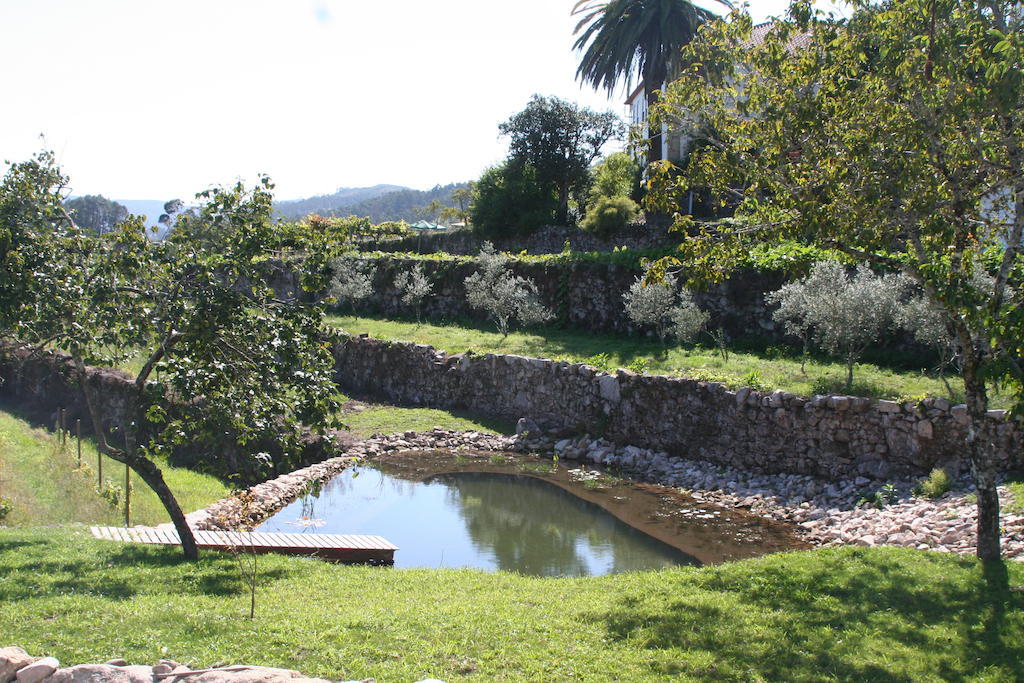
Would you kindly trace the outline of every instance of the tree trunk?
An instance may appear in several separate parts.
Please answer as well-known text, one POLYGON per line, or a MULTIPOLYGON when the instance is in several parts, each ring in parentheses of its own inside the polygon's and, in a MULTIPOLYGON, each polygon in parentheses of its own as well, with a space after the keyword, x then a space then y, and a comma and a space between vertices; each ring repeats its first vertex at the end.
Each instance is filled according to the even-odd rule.
POLYGON ((157 466, 145 457, 121 452, 110 447, 106 439, 101 416, 96 406, 92 391, 87 380, 87 370, 83 360, 78 353, 72 353, 79 382, 93 428, 97 449, 104 455, 129 466, 157 494, 175 527, 182 545, 184 557, 188 560, 198 560, 198 552, 192 530, 189 526, 173 494, 167 486, 157 466))
POLYGON ((562 183, 559 187, 559 204, 555 218, 555 223, 559 226, 568 226, 568 212, 569 190, 568 183, 562 183))
POLYGON ((147 458, 139 456, 130 456, 128 464, 156 494, 168 513, 181 542, 184 558, 193 561, 198 559, 198 551, 193 532, 173 494, 167 485, 159 468, 147 458))
POLYGON ((976 490, 978 519, 977 524, 977 557, 983 561, 998 561, 1001 555, 1000 544, 999 499, 996 484, 996 470, 992 451, 994 447, 993 436, 987 416, 987 395, 984 383, 979 377, 976 359, 967 353, 964 360, 963 375, 967 405, 970 418, 967 442, 976 490))

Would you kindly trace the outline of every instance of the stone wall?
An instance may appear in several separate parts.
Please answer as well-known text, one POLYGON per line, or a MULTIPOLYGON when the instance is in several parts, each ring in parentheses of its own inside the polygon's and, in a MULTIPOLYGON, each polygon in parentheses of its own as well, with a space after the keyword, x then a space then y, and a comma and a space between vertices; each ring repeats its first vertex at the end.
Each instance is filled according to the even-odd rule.
MULTIPOLYGON (((513 272, 536 282, 543 303, 554 313, 561 324, 585 331, 634 334, 647 332, 636 327, 624 313, 623 296, 640 272, 630 265, 574 261, 510 262, 513 272)), ((421 260, 398 257, 365 257, 358 259, 375 266, 374 293, 359 305, 358 310, 384 315, 411 314, 402 304, 393 283, 399 273, 421 266, 434 287, 422 306, 424 316, 434 320, 486 319, 486 314, 467 306, 463 282, 477 270, 475 263, 469 259, 421 260)), ((786 281, 783 273, 771 272, 741 271, 727 281, 695 294, 697 304, 711 314, 710 328, 724 327, 730 339, 757 336, 777 342, 785 338, 764 302, 764 293, 779 288, 786 281)))
MULTIPOLYGON (((757 472, 784 472, 834 478, 864 475, 880 479, 901 475, 926 473, 938 465, 957 471, 965 468, 966 409, 941 399, 928 399, 922 405, 843 396, 801 397, 779 391, 767 395, 745 388, 732 392, 718 384, 679 378, 603 372, 585 365, 505 355, 447 355, 427 346, 385 342, 363 337, 347 339, 336 347, 337 381, 345 391, 398 404, 469 410, 479 414, 517 419, 523 416, 546 428, 579 434, 601 435, 615 442, 666 451, 673 456, 705 460, 757 472)), ((1021 467, 1021 431, 998 411, 991 412, 999 438, 1000 469, 1021 467)))
MULTIPOLYGON (((548 226, 528 236, 497 237, 489 239, 497 250, 517 253, 524 251, 529 254, 551 254, 563 252, 566 241, 575 252, 610 251, 619 246, 631 249, 650 249, 680 242, 680 233, 670 233, 666 227, 649 227, 638 221, 604 238, 600 238, 579 228, 548 226)), ((424 254, 442 252, 460 255, 474 255, 478 253, 485 239, 467 228, 440 233, 417 234, 397 239, 383 240, 363 247, 392 253, 407 252, 424 254)))
MULTIPOLYGON (((81 419, 82 435, 91 436, 94 431, 71 357, 65 354, 48 352, 27 358, 22 354, 7 356, 0 355, 0 397, 28 417, 52 426, 56 423, 60 409, 64 408, 67 428, 73 429, 76 419, 81 419)), ((112 445, 120 447, 122 437, 121 426, 134 420, 138 412, 135 408, 137 397, 133 378, 124 372, 109 368, 87 367, 86 374, 101 421, 101 425, 112 445)), ((221 477, 237 476, 242 482, 264 476, 265 472, 258 471, 255 460, 235 456, 234 451, 196 443, 176 447, 172 458, 173 464, 192 468, 221 477)), ((321 438, 309 433, 304 439, 299 453, 286 457, 277 444, 254 442, 248 445, 249 452, 267 452, 271 455, 270 471, 274 473, 291 470, 297 466, 321 461, 336 454, 339 447, 354 440, 346 434, 333 435, 329 438, 321 438)), ((141 424, 138 438, 143 439, 151 425, 141 424)), ((193 404, 179 409, 198 409, 193 404)))

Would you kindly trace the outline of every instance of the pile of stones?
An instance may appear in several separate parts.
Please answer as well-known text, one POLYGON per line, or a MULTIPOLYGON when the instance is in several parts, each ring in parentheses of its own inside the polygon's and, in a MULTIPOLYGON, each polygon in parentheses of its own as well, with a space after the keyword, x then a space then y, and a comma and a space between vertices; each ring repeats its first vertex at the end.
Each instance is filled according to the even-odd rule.
MULTIPOLYGON (((977 509, 972 499, 973 486, 967 478, 955 479, 950 491, 935 499, 914 496, 913 491, 918 480, 906 479, 883 481, 862 477, 829 481, 805 475, 752 473, 707 462, 671 458, 664 452, 614 444, 606 440, 585 437, 555 441, 552 448, 559 458, 598 465, 637 480, 683 489, 700 503, 745 509, 764 517, 795 524, 802 537, 816 545, 887 545, 965 554, 975 554, 977 509)), ((1024 516, 1004 512, 1001 516, 1003 552, 1007 558, 1024 560, 1024 516)), ((1001 501, 1012 500, 1012 493, 1004 486, 998 487, 1001 501)))
POLYGON ((63 668, 55 657, 33 657, 20 647, 1 647, 0 652, 0 683, 247 683, 327 683, 326 679, 304 677, 301 673, 291 670, 266 667, 238 665, 206 669, 192 669, 172 660, 161 660, 155 665, 129 665, 124 659, 114 659, 101 664, 82 664, 63 668))

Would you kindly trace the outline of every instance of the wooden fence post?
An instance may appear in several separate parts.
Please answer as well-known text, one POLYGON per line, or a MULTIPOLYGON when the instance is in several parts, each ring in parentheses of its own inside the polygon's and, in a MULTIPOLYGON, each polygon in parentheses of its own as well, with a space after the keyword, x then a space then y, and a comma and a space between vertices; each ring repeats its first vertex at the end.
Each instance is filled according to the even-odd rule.
MULTIPOLYGON (((131 495, 130 468, 126 461, 125 468, 125 499, 124 512, 125 526, 127 529, 130 525, 130 505, 131 495)), ((125 448, 125 452, 126 456, 130 456, 131 452, 131 446, 127 427, 124 432, 125 448)))

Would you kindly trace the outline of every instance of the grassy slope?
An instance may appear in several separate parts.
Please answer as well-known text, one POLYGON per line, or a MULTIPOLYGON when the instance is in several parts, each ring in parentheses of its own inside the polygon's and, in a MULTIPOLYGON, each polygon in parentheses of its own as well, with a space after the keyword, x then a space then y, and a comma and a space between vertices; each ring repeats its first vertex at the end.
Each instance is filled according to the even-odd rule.
POLYGON ((375 433, 383 433, 387 434, 408 431, 427 431, 437 426, 453 430, 487 432, 509 434, 514 432, 514 425, 504 420, 478 417, 461 412, 452 412, 438 409, 418 408, 404 408, 370 403, 364 410, 347 412, 341 417, 343 421, 355 435, 367 437, 375 433))
MULTIPOLYGON (((714 349, 702 347, 673 347, 666 350, 655 341, 639 338, 548 328, 512 333, 504 340, 491 327, 436 324, 352 316, 331 316, 328 322, 352 334, 367 333, 377 338, 425 343, 449 352, 504 353, 578 361, 587 360, 599 354, 608 354, 610 368, 625 367, 639 360, 645 361, 650 372, 694 375, 694 371, 737 386, 749 382, 749 373, 756 373, 756 379, 769 389, 781 389, 803 395, 812 395, 826 390, 844 392, 845 366, 820 359, 809 359, 803 373, 798 359, 732 352, 727 363, 714 349)), ((915 371, 900 371, 868 364, 857 364, 851 393, 879 398, 893 398, 924 395, 948 396, 942 381, 915 371)), ((993 404, 1000 404, 1000 396, 993 396, 993 404)), ((956 388, 956 378, 950 382, 956 388)))
MULTIPOLYGON (((123 523, 123 512, 110 506, 96 491, 97 479, 97 452, 90 442, 83 441, 83 469, 78 469, 75 443, 72 438, 63 450, 53 434, 33 427, 8 413, 0 411, 0 495, 12 502, 14 508, 5 523, 14 526, 41 524, 89 523, 98 524, 123 523)), ((161 468, 169 486, 186 512, 200 508, 226 495, 227 489, 218 479, 180 468, 173 468, 162 464, 161 468)), ((131 523, 136 524, 155 524, 169 521, 162 505, 145 484, 132 473, 132 506, 131 523)), ((104 480, 123 488, 124 482, 124 466, 104 458, 104 480)))
POLYGON ((772 556, 711 568, 673 570, 585 579, 543 579, 461 570, 396 570, 337 566, 306 560, 268 556, 263 562, 256 621, 245 619, 248 601, 231 558, 207 552, 197 565, 183 564, 173 550, 93 541, 81 531, 0 531, 0 634, 34 654, 51 654, 65 661, 101 661, 117 655, 143 664, 168 656, 197 666, 240 661, 296 668, 313 675, 393 681, 426 677, 525 680, 650 680, 674 677, 696 680, 949 680, 954 679, 1015 680, 1024 657, 1024 595, 1006 587, 1024 581, 1024 567, 1013 563, 1007 576, 996 571, 986 577, 975 561, 931 553, 886 549, 834 549, 772 556))

